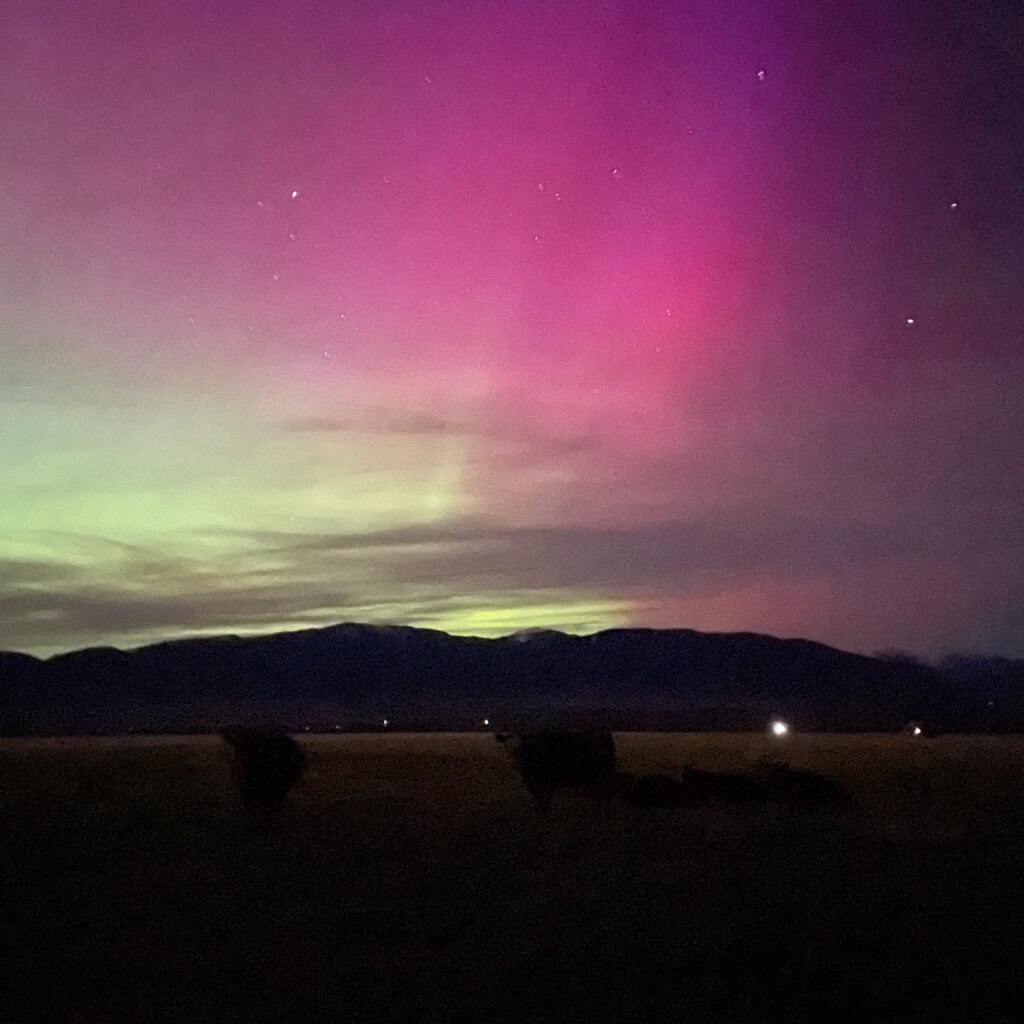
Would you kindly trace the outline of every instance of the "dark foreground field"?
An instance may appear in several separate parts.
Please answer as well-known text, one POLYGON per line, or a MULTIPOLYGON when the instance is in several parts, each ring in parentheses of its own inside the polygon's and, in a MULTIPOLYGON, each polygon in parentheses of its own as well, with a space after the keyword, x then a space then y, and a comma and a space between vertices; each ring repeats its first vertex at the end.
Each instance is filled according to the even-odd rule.
POLYGON ((537 821, 500 748, 488 734, 308 737, 310 776, 291 796, 282 829, 268 837, 248 831, 229 779, 227 750, 217 738, 0 742, 0 1020, 177 1022, 444 1021, 987 1021, 1024 1019, 1024 741, 1017 738, 787 737, 627 734, 616 737, 622 769, 638 772, 701 768, 742 770, 766 753, 841 781, 854 798, 853 810, 709 804, 675 810, 614 806, 603 819, 585 798, 558 795, 550 822, 537 821))

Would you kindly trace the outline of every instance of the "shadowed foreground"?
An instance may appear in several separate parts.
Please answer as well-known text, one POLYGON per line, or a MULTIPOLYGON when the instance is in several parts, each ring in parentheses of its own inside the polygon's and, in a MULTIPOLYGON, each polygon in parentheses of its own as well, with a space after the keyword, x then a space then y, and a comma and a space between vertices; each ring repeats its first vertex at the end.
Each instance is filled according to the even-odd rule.
POLYGON ((1019 952, 1024 941, 1024 743, 1021 739, 792 736, 781 744, 760 736, 617 735, 618 764, 625 772, 677 776, 687 767, 718 772, 747 771, 765 755, 838 781, 854 801, 849 809, 709 798, 681 808, 637 807, 617 801, 602 815, 584 795, 557 793, 548 821, 537 820, 527 794, 492 735, 461 735, 306 737, 308 774, 288 796, 277 831, 253 836, 233 787, 228 750, 218 737, 66 741, 4 741, 0 746, 0 815, 5 863, 0 878, 0 1019, 7 1021, 500 1021, 1008 1020, 1019 1018, 1019 952))

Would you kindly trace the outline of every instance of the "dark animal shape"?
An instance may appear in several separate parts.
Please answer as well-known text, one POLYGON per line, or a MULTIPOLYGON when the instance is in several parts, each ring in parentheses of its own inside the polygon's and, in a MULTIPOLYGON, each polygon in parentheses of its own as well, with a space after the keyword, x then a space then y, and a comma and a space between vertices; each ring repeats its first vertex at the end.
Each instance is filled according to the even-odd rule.
POLYGON ((769 801, 803 806, 837 808, 849 807, 853 802, 844 787, 835 781, 813 772, 794 769, 782 764, 770 764, 762 768, 766 797, 769 801))
POLYGON ((496 739, 504 745, 527 790, 533 797, 538 811, 544 816, 548 816, 554 791, 566 788, 587 789, 601 804, 607 804, 615 788, 615 747, 611 732, 599 730, 582 732, 558 731, 535 732, 518 735, 497 734, 496 739))
POLYGON ((747 803, 765 800, 765 788, 762 780, 750 774, 717 772, 688 768, 685 772, 681 784, 691 802, 697 802, 713 800, 731 803, 747 803))
POLYGON ((626 802, 635 806, 648 807, 677 807, 692 803, 693 799, 685 784, 665 774, 646 774, 631 779, 623 793, 626 802))
POLYGON ((237 782, 244 805, 254 823, 260 827, 269 827, 277 822, 286 796, 301 776, 305 767, 305 757, 298 743, 291 737, 283 733, 234 726, 224 730, 220 735, 234 750, 237 782))

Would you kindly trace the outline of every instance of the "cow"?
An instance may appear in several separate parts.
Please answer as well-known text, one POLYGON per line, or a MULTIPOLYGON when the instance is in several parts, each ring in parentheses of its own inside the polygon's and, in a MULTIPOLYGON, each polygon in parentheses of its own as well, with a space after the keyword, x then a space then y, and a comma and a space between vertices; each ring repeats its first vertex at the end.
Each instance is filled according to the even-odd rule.
POLYGON ((512 763, 532 797, 540 816, 548 817, 554 792, 559 789, 576 788, 587 790, 601 805, 607 805, 616 786, 614 741, 610 732, 599 730, 577 732, 552 730, 514 735, 496 733, 496 739, 504 745, 512 763))
POLYGON ((794 806, 841 809, 851 807, 853 802, 849 794, 843 786, 834 780, 810 771, 793 769, 783 764, 762 762, 760 766, 767 801, 794 806))
POLYGON ((221 736, 234 750, 236 779, 242 800, 252 822, 257 828, 266 829, 277 823, 286 796, 302 775, 305 767, 305 757, 298 743, 291 737, 282 732, 256 729, 240 726, 231 726, 221 732, 221 736))
POLYGON ((756 802, 766 799, 766 790, 763 780, 750 774, 710 771, 693 768, 687 768, 683 776, 681 785, 692 802, 716 801, 735 804, 756 802))
POLYGON ((687 768, 679 778, 664 774, 647 774, 636 777, 620 776, 620 791, 628 804, 646 807, 674 807, 693 806, 708 802, 733 803, 752 803, 766 799, 766 790, 762 781, 752 775, 709 771, 687 768))
POLYGON ((679 807, 693 802, 692 797, 680 781, 666 774, 656 773, 630 777, 622 777, 620 789, 626 802, 635 806, 660 808, 679 807))

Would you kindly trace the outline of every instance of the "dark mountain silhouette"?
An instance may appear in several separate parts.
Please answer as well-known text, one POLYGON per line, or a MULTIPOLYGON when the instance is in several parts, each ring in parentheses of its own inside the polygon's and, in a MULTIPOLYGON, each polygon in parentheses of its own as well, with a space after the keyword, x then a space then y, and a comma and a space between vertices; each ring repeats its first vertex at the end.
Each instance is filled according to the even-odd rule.
POLYGON ((453 636, 436 630, 342 623, 336 626, 253 637, 224 636, 170 641, 125 651, 108 647, 82 649, 43 660, 19 653, 0 653, 0 732, 9 735, 46 732, 206 731, 234 722, 327 730, 387 728, 466 728, 550 725, 598 725, 611 728, 763 729, 770 714, 781 715, 798 730, 898 730, 909 718, 923 721, 930 731, 1012 731, 1024 724, 1024 661, 956 656, 933 668, 907 655, 867 657, 812 642, 745 633, 721 634, 681 630, 612 629, 582 637, 548 630, 526 631, 498 639, 453 636))

